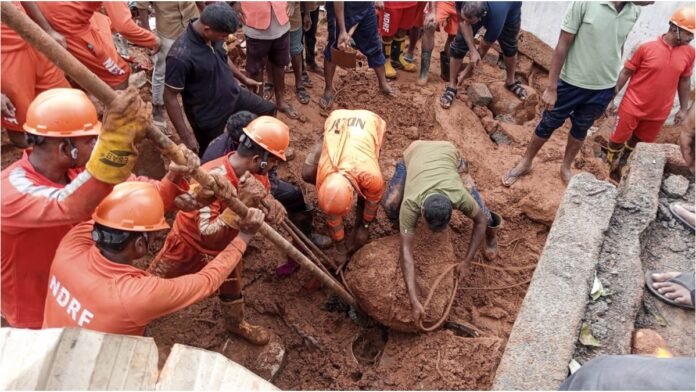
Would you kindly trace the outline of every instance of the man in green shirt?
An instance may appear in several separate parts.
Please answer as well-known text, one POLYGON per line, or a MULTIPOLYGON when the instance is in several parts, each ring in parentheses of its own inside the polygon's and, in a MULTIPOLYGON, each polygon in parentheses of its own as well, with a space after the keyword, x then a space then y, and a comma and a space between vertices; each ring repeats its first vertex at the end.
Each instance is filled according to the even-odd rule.
POLYGON ((601 116, 615 95, 615 88, 621 66, 623 46, 629 33, 635 24, 640 14, 640 5, 646 5, 653 2, 600 2, 576 1, 571 3, 562 23, 558 44, 554 51, 550 68, 548 85, 542 96, 546 109, 529 143, 524 156, 514 167, 506 172, 502 179, 503 185, 510 187, 518 178, 530 172, 533 159, 554 131, 570 117, 572 126, 568 138, 562 165, 560 169, 561 178, 567 183, 572 175, 571 166, 584 141, 588 131, 595 119, 601 116))
POLYGON ((416 295, 412 250, 415 227, 422 214, 430 230, 438 232, 447 228, 453 209, 458 209, 474 221, 469 249, 459 268, 460 280, 485 238, 484 257, 491 259, 496 256, 496 233, 502 222, 501 217, 486 208, 473 181, 466 173, 466 164, 453 144, 446 141, 415 141, 404 151, 404 159, 398 162, 395 173, 391 180, 382 203, 389 218, 399 219, 402 247, 402 269, 410 300, 413 308, 414 323, 424 316, 424 310, 416 295))

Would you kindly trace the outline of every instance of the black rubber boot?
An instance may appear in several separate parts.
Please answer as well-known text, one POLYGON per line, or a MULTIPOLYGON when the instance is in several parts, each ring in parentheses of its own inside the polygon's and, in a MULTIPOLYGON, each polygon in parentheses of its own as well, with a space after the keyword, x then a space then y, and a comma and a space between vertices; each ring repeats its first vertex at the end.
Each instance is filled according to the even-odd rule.
POLYGON ((444 81, 449 82, 450 72, 450 58, 448 54, 444 51, 441 51, 440 54, 441 76, 441 77, 444 81))

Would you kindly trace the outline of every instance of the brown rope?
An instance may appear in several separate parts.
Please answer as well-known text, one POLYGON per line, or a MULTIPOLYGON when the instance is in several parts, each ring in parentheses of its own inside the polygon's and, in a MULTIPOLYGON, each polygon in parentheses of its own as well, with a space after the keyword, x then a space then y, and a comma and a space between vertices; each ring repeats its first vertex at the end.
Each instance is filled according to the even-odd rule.
POLYGON ((517 267, 500 267, 481 263, 475 262, 473 262, 472 265, 476 265, 485 268, 502 271, 522 271, 536 268, 537 264, 517 267))
MULTIPOLYGON (((445 321, 449 315, 457 291, 459 278, 455 275, 455 280, 454 287, 446 308, 439 320, 432 325, 427 327, 423 323, 423 319, 420 319, 417 326, 424 332, 430 332, 440 327, 445 321)), ((426 309, 439 285, 446 275, 453 270, 459 265, 457 262, 446 267, 444 271, 436 279, 431 289, 423 306, 426 309)))

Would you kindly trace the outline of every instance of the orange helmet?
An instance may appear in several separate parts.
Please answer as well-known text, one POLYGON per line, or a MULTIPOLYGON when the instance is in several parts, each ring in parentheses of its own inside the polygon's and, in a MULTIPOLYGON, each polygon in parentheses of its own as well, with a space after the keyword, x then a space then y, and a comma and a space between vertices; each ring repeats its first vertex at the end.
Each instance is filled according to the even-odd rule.
POLYGON ((248 137, 267 151, 286 162, 285 152, 289 144, 289 128, 285 123, 278 119, 270 116, 260 116, 248 124, 243 131, 248 137))
POLYGON ((675 11, 670 20, 675 25, 694 34, 696 30, 696 21, 695 10, 693 6, 686 6, 680 8, 675 11))
POLYGON ((346 177, 339 173, 335 172, 327 176, 319 188, 317 194, 319 206, 322 211, 329 215, 340 216, 345 216, 353 206, 354 198, 354 193, 353 188, 350 182, 346 177))
POLYGON ((26 121, 23 127, 25 131, 31 134, 47 137, 74 137, 98 135, 101 128, 101 123, 98 118, 96 107, 82 90, 68 88, 55 88, 43 92, 34 99, 27 110, 26 121))
POLYGON ((116 185, 113 190, 98 206, 92 216, 95 222, 110 228, 127 231, 145 232, 163 230, 169 228, 164 216, 164 204, 158 191, 152 183, 130 181, 116 185))

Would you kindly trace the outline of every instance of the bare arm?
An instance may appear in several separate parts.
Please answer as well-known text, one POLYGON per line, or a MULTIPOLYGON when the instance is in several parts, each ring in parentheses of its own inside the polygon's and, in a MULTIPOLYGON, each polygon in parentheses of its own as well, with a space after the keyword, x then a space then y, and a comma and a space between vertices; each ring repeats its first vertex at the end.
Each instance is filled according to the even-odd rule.
POLYGON ((465 21, 460 18, 459 24, 459 28, 466 43, 470 53, 471 57, 471 62, 475 67, 480 59, 480 56, 475 44, 474 39, 474 35, 473 31, 472 26, 465 21), (479 55, 476 60, 475 55, 479 55))
POLYGON ((27 13, 34 22, 35 22, 46 32, 55 40, 65 48, 67 48, 67 42, 62 34, 55 31, 50 24, 43 15, 38 6, 35 2, 23 2, 22 4, 27 13))
POLYGON ((615 88, 614 95, 618 95, 620 91, 621 91, 632 76, 633 72, 633 71, 629 69, 624 67, 621 71, 618 78, 615 88))
POLYGON ((552 89, 555 91, 562 67, 567 57, 570 48, 574 40, 575 35, 562 30, 560 34, 558 43, 554 50, 550 67, 548 81, 549 84, 547 89, 552 89))
POLYGON ((424 312, 424 310, 417 297, 415 279, 414 266, 414 262, 412 254, 412 244, 414 235, 410 233, 409 234, 401 233, 401 267, 410 301, 412 305, 414 313, 414 319, 420 318, 424 312))
POLYGON ((142 28, 148 31, 152 31, 150 30, 149 21, 149 13, 148 9, 146 9, 138 8, 138 17, 140 24, 142 28))
POLYGON ((460 271, 460 280, 464 278, 464 273, 468 268, 475 255, 481 246, 483 242, 488 221, 486 216, 481 209, 478 214, 473 218, 474 224, 471 235, 470 244, 465 259, 461 262, 460 271))
POLYGON ((167 113, 175 128, 182 142, 190 149, 195 152, 198 152, 199 147, 193 131, 189 129, 185 122, 183 112, 177 98, 179 94, 178 91, 167 86, 165 86, 164 96, 164 100, 167 113))
POLYGON ((542 100, 547 110, 552 109, 555 105, 557 97, 557 85, 562 67, 567 57, 568 52, 576 36, 563 30, 561 30, 558 43, 553 53, 548 78, 548 84, 542 96, 542 100))
POLYGON ((696 104, 692 104, 691 108, 688 111, 686 122, 686 126, 682 131, 680 137, 680 148, 684 159, 691 172, 694 173, 695 169, 695 155, 694 147, 695 149, 696 129, 694 122, 695 110, 696 104))
POLYGON ((681 110, 687 111, 689 107, 689 99, 690 77, 688 76, 682 76, 679 81, 678 90, 678 94, 680 105, 681 110))
POLYGON ((236 67, 230 58, 228 56, 227 63, 235 78, 241 83, 247 86, 253 93, 258 93, 259 89, 262 85, 262 83, 250 78, 236 67))

